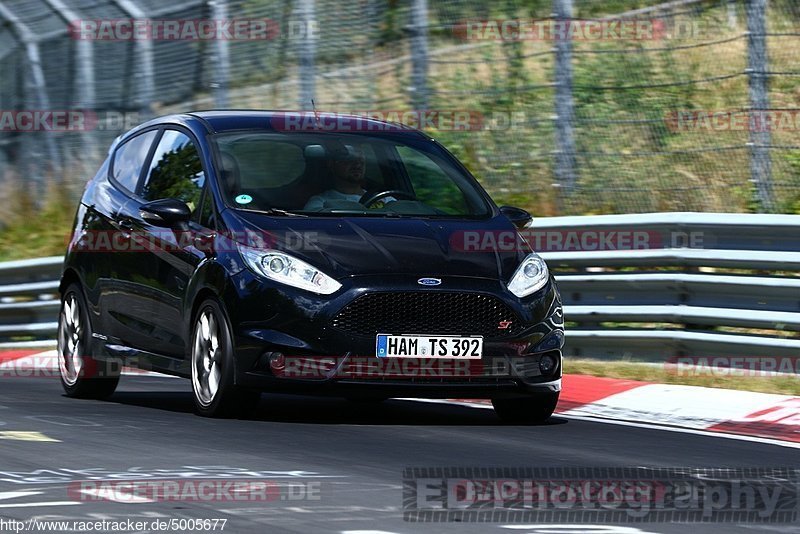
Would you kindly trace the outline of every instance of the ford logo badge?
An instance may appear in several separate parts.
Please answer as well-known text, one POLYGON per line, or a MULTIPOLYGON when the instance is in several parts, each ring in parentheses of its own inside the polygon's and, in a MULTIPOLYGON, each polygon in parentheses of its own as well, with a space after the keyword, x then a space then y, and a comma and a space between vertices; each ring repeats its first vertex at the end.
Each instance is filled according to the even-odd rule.
POLYGON ((418 284, 426 286, 437 286, 441 284, 443 280, 436 278, 420 278, 417 282, 418 284))

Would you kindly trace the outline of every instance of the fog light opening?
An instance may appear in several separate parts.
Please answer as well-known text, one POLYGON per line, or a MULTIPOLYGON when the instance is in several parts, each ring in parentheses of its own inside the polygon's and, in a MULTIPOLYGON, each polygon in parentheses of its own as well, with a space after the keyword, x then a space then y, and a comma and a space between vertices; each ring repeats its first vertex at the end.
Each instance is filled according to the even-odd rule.
POLYGON ((282 372, 285 368, 285 357, 282 353, 274 352, 276 353, 271 353, 268 360, 270 368, 275 374, 282 372))
POLYGON ((557 366, 557 362, 556 358, 550 355, 546 354, 541 357, 539 364, 539 368, 542 375, 549 375, 553 373, 557 366))

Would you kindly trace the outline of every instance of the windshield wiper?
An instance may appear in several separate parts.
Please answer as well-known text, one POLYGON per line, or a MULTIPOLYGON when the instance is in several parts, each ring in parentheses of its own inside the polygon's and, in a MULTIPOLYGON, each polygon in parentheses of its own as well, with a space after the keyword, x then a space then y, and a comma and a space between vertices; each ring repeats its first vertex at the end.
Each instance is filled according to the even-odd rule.
POLYGON ((316 216, 330 216, 334 217, 341 216, 351 216, 385 218, 414 218, 420 216, 417 214, 407 214, 396 212, 391 212, 372 210, 365 210, 361 211, 355 210, 331 210, 329 211, 321 211, 312 213, 316 216))
POLYGON ((244 209, 247 211, 251 211, 261 213, 272 216, 279 216, 302 217, 308 217, 307 215, 295 212, 285 210, 277 208, 265 208, 263 209, 244 209))
POLYGON ((277 208, 267 208, 265 211, 267 214, 274 215, 291 216, 298 217, 307 217, 307 215, 277 208))

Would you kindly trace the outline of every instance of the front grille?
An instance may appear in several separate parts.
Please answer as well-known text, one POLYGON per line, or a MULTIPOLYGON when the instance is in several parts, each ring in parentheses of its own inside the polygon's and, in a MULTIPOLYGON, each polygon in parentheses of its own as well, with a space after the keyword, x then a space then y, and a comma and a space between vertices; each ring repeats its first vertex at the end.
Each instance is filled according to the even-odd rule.
POLYGON ((481 294, 448 292, 382 292, 363 295, 344 307, 332 320, 332 327, 357 336, 370 337, 379 333, 398 334, 482 335, 486 338, 494 338, 512 336, 522 330, 523 326, 514 312, 496 297, 481 294))

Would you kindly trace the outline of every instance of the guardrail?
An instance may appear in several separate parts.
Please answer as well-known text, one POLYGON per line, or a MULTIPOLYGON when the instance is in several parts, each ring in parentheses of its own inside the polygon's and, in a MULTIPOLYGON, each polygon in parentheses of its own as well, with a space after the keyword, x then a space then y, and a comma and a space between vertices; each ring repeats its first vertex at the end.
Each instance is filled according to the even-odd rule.
POLYGON ((57 319, 60 303, 58 293, 59 279, 62 267, 63 256, 4 262, 0 263, 0 347, 49 347, 55 344, 57 325, 57 319))
MULTIPOLYGON (((564 302, 568 332, 565 356, 658 361, 680 357, 749 356, 800 357, 800 216, 731 214, 659 213, 651 214, 542 218, 536 219, 526 235, 556 273, 564 302)), ((0 346, 50 346, 54 344, 58 306, 57 289, 62 257, 0 263, 0 346)))
POLYGON ((533 221, 534 236, 544 239, 545 250, 542 254, 557 277, 563 298, 568 329, 566 356, 657 361, 681 357, 800 357, 800 216, 782 215, 658 213, 651 214, 548 218, 533 221), (627 240, 641 246, 624 249, 606 246, 615 240, 582 239, 586 231, 593 239, 613 231, 635 239, 627 240), (569 233, 575 234, 571 242, 584 241, 578 245, 598 243, 594 250, 570 250, 569 233), (548 239, 562 247, 546 247, 548 239))

